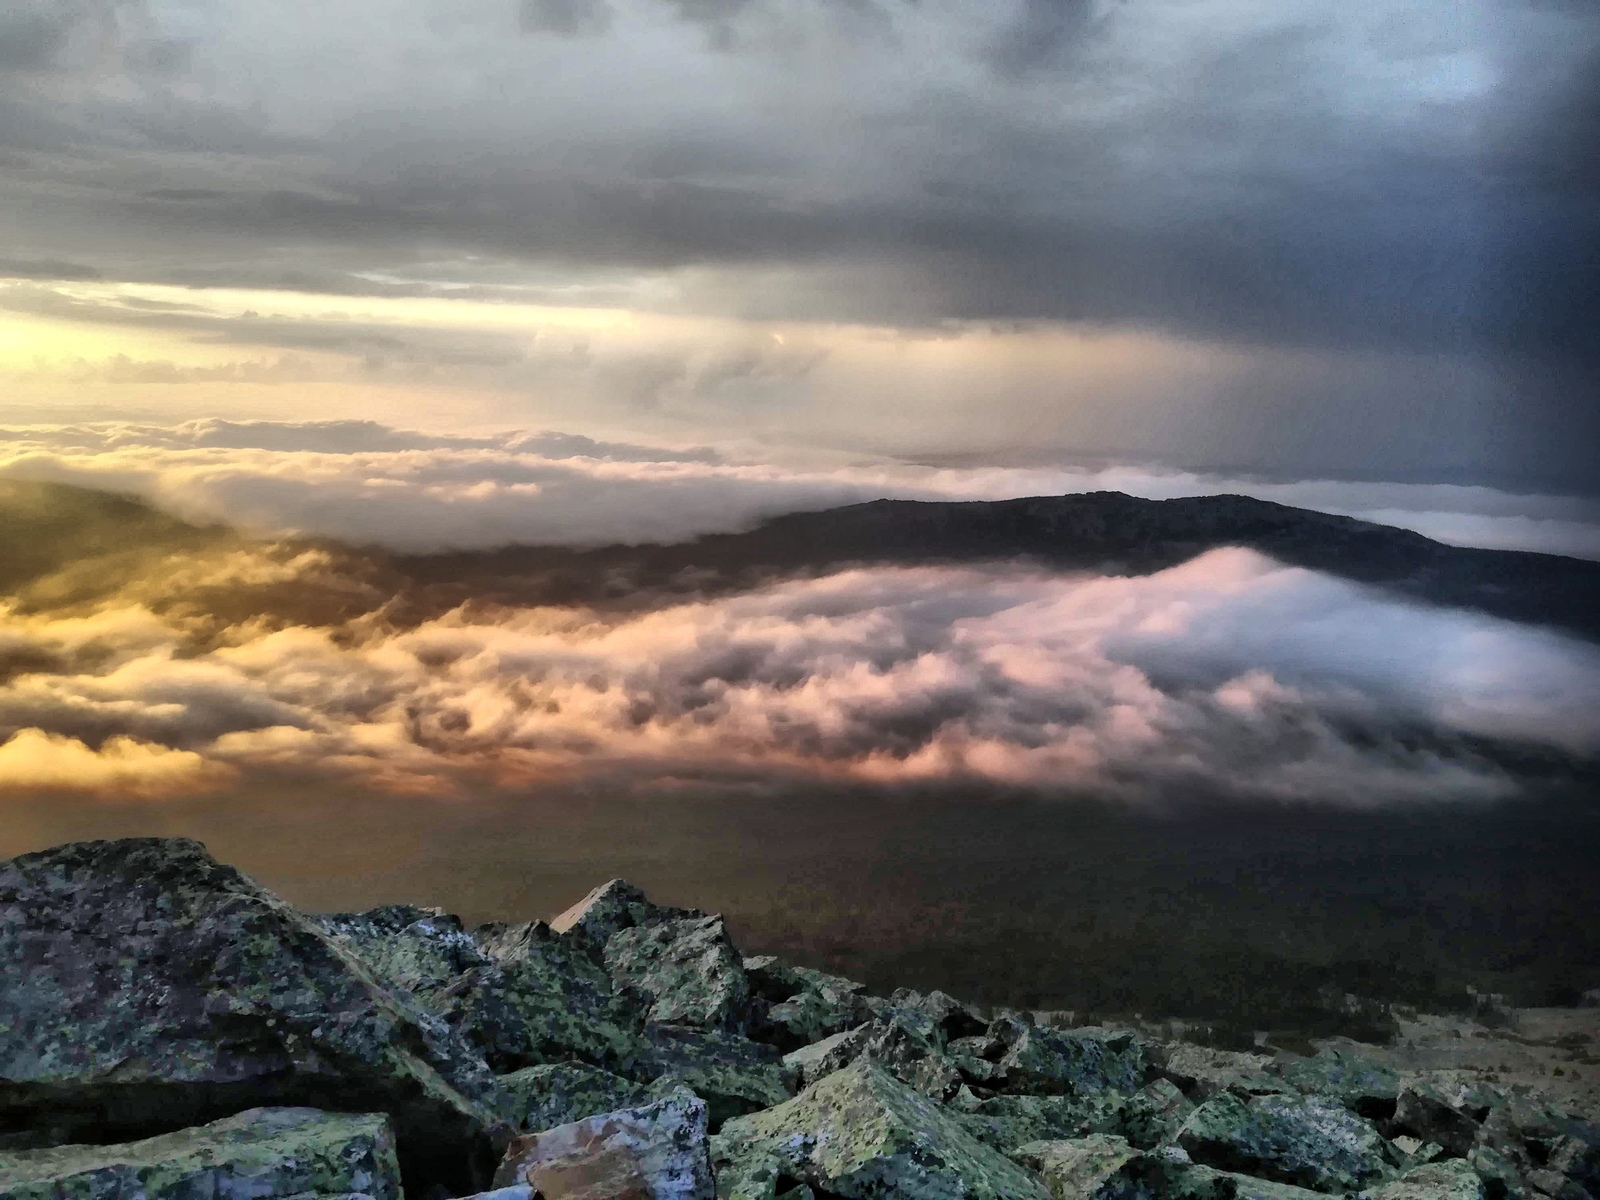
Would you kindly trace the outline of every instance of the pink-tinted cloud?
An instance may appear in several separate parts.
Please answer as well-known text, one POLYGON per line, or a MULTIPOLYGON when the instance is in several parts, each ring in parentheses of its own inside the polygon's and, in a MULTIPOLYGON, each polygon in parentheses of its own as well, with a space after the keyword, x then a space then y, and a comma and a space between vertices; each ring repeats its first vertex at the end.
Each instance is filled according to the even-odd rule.
MULTIPOLYGON (((182 760, 236 770, 284 767, 355 775, 389 787, 437 789, 460 777, 516 784, 618 769, 652 775, 724 772, 879 781, 966 781, 1153 801, 1218 794, 1356 805, 1509 796, 1515 782, 1473 747, 1472 739, 1500 740, 1588 758, 1600 752, 1600 649, 1472 613, 1418 607, 1241 550, 1221 550, 1151 576, 1072 578, 1014 569, 880 568, 777 584, 739 595, 620 615, 569 609, 462 610, 405 630, 368 620, 336 628, 235 628, 198 650, 186 626, 134 604, 71 620, 10 614, 0 621, 0 640, 54 666, 19 674, 0 689, 0 733, 24 730, 101 749, 119 737, 197 757, 182 760)), ((34 788, 37 775, 5 773, 0 759, 0 788, 34 788)))

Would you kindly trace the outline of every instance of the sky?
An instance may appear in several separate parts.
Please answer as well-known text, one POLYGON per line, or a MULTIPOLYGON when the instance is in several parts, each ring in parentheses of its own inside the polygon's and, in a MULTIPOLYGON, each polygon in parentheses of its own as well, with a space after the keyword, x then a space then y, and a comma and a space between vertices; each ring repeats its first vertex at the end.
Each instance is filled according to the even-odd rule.
POLYGON ((744 462, 1032 470, 1136 468, 1282 481, 1328 480, 1483 488, 1542 499, 1519 519, 1553 519, 1549 498, 1593 496, 1599 431, 1600 13, 1579 0, 1287 0, 1001 0, 389 0, 261 5, 238 0, 0 0, 0 407, 9 426, 347 419, 463 437, 532 429, 677 448, 714 446, 744 462))
POLYGON ((894 787, 940 781, 1151 802, 1201 794, 1343 806, 1500 800, 1521 792, 1515 757, 1588 764, 1600 753, 1600 661, 1587 641, 1462 611, 1429 608, 1225 546, 1156 574, 1058 575, 1021 563, 880 567, 760 581, 742 593, 640 597, 625 610, 463 607, 405 619, 400 596, 370 596, 384 553, 663 542, 750 529, 765 517, 874 499, 979 500, 1113 489, 1152 499, 1232 492, 1397 525, 1455 544, 1600 559, 1600 145, 1600 10, 1576 0, 542 0, 283 0, 0 0, 0 487, 64 484, 133 496, 220 539, 124 571, 115 546, 0 596, 0 793, 150 800, 304 769, 403 793, 518 787, 584 775, 763 777, 894 787), (292 596, 361 596, 357 614, 302 620, 292 596), (86 600, 83 580, 101 572, 123 582, 86 600))

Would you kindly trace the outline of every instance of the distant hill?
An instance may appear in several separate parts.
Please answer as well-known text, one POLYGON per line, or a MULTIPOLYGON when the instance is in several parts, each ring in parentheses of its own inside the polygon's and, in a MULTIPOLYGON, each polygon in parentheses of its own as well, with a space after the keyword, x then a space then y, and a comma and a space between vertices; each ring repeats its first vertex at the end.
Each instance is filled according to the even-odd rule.
POLYGON ((486 597, 553 603, 618 598, 637 588, 691 591, 735 590, 775 575, 812 572, 852 563, 963 563, 1020 559, 1051 568, 1139 574, 1165 569, 1219 546, 1246 546, 1287 564, 1323 571, 1419 600, 1474 609, 1513 620, 1547 624, 1600 641, 1600 563, 1545 554, 1451 547, 1413 532, 1236 495, 1146 501, 1116 491, 986 502, 875 501, 819 512, 779 516, 746 533, 708 536, 683 544, 576 549, 513 546, 498 551, 395 557, 392 565, 422 585, 486 597))
MULTIPOLYGON (((409 555, 290 539, 275 548, 279 557, 313 544, 326 553, 327 568, 314 583, 217 591, 203 599, 237 617, 272 611, 309 623, 340 620, 381 606, 392 620, 421 620, 469 600, 518 604, 618 604, 659 602, 661 595, 725 594, 785 576, 809 574, 853 564, 934 564, 1019 560, 1054 569, 1140 574, 1158 571, 1220 546, 1246 546, 1282 562, 1377 586, 1408 598, 1551 626, 1600 642, 1600 563, 1544 554, 1447 546, 1410 531, 1235 495, 1155 500, 1103 492, 987 502, 874 501, 825 511, 778 516, 745 533, 711 535, 680 544, 599 547, 512 546, 496 550, 409 555)), ((18 597, 28 608, 91 602, 181 557, 224 553, 249 544, 233 530, 187 524, 138 500, 64 485, 0 481, 0 593, 18 597)))

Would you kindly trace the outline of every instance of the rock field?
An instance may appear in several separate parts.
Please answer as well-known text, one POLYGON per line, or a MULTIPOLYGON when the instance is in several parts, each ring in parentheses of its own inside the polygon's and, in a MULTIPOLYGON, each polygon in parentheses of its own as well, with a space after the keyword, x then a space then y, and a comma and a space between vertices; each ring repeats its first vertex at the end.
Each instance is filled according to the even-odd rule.
POLYGON ((1225 1050, 1180 1039, 1177 1024, 1069 1027, 1060 1014, 976 1010, 940 992, 878 996, 841 977, 738 951, 719 916, 657 905, 622 880, 608 882, 552 921, 470 928, 441 910, 396 906, 335 916, 301 913, 187 839, 137 839, 67 845, 0 864, 0 1200, 432 1200, 481 1194, 499 1200, 1262 1200, 1600 1200, 1600 1007, 1514 1011, 1490 1004, 1474 1018, 1403 1013, 1386 1045, 1336 1038, 1288 1049, 1225 1050))

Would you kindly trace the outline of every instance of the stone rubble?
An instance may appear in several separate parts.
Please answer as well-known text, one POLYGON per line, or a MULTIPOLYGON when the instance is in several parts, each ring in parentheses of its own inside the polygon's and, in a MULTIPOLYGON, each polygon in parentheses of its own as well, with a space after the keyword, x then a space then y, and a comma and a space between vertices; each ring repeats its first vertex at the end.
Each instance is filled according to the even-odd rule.
POLYGON ((610 880, 554 920, 469 927, 441 910, 393 905, 358 914, 304 915, 182 838, 71 844, 0 864, 0 1200, 402 1200, 474 1195, 487 1200, 1308 1200, 1600 1200, 1600 1128, 1587 1074, 1600 1009, 1508 1011, 1498 998, 1487 1021, 1414 1015, 1385 1046, 1329 1037, 1298 1054, 1263 1046, 1250 1053, 1192 1044, 1162 1029, 1068 1028, 1070 1014, 985 1013, 939 991, 878 996, 840 976, 738 951, 720 916, 659 905, 622 880, 610 880))

